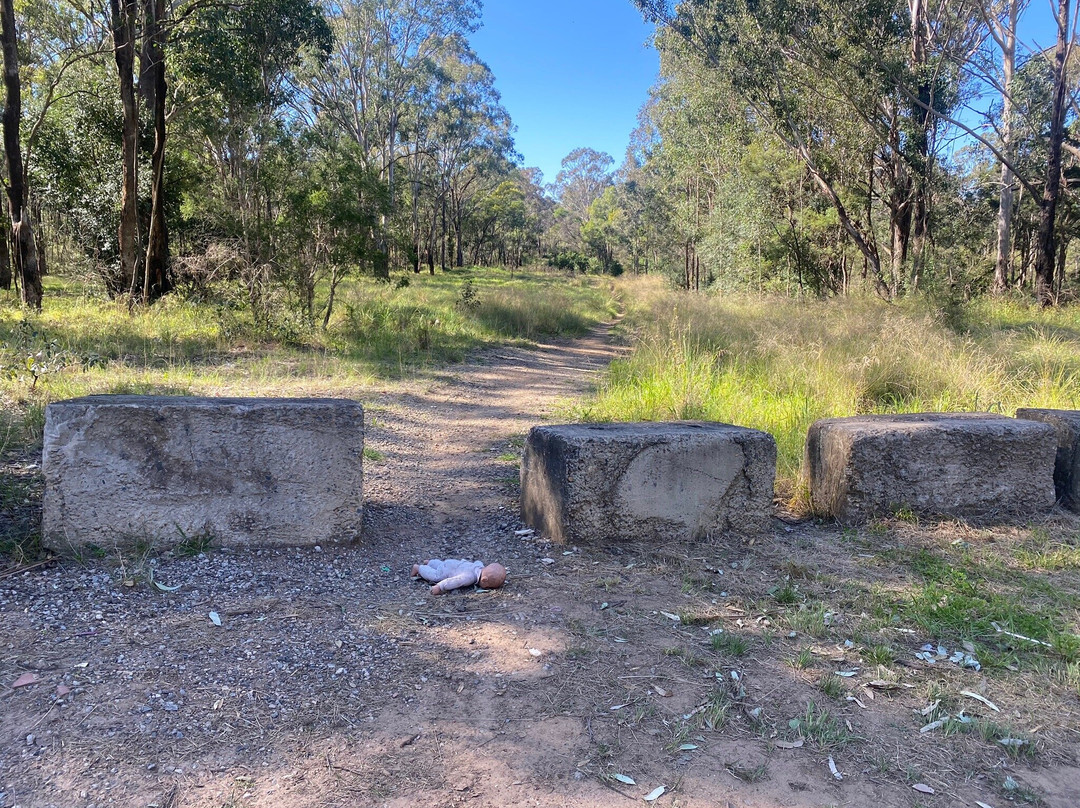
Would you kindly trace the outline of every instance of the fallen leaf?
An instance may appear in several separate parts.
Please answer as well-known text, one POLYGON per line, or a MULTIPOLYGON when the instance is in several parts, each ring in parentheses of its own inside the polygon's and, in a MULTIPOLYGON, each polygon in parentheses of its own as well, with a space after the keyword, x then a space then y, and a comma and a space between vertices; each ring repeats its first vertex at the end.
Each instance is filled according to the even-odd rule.
POLYGON ((859 671, 836 671, 836 675, 842 677, 847 678, 854 677, 859 671))
POLYGON ((839 780, 843 780, 843 776, 838 770, 834 761, 831 755, 828 759, 828 765, 831 772, 835 779, 839 780))
POLYGON ((642 798, 647 802, 652 802, 656 800, 666 792, 666 786, 660 786, 642 798))
POLYGON ((947 715, 944 719, 939 719, 924 726, 919 730, 921 734, 929 732, 943 727, 948 717, 947 715))
POLYGON ((70 693, 71 689, 67 686, 63 684, 59 684, 56 689, 56 694, 58 697, 62 697, 70 693))
POLYGON ((961 692, 959 694, 976 700, 984 704, 996 712, 1000 712, 1000 709, 993 703, 981 695, 966 690, 961 692))
POLYGON ((777 740, 773 742, 777 748, 786 749, 794 749, 801 748, 804 744, 803 740, 799 740, 792 742, 777 740))
POLYGON ((687 743, 679 746, 679 751, 692 751, 698 749, 698 745, 694 744, 687 743))
POLYGON ((217 626, 221 626, 222 624, 220 617, 216 611, 211 611, 208 616, 212 623, 217 626))
POLYGON ((897 690, 903 688, 909 689, 914 688, 914 685, 903 683, 891 682, 883 680, 876 680, 866 683, 869 687, 888 691, 897 690))
POLYGON ((173 592, 178 591, 181 587, 181 585, 172 586, 168 586, 159 582, 154 579, 154 573, 153 568, 150 569, 149 578, 150 582, 160 590, 167 592, 173 592))
POLYGON ((622 783, 629 785, 636 785, 635 780, 628 776, 620 773, 613 774, 614 779, 622 783))
POLYGON ((979 808, 994 808, 986 803, 979 801, 975 801, 975 805, 979 808))
POLYGON ((653 687, 656 693, 662 697, 667 697, 670 693, 660 686, 654 684, 653 687))
POLYGON ((681 622, 679 615, 673 614, 662 610, 658 613, 676 622, 681 622))
POLYGON ((29 686, 38 683, 40 680, 36 674, 28 672, 19 676, 11 686, 13 688, 19 688, 29 686))
POLYGON ((854 696, 848 695, 847 697, 847 701, 852 701, 856 703, 860 707, 865 710, 868 709, 864 703, 861 700, 854 696))
POLYGON ((921 793, 930 794, 936 794, 935 790, 931 787, 925 784, 917 783, 912 786, 913 790, 915 790, 921 793))
POLYGON ((617 711, 629 705, 626 703, 622 703, 624 704, 619 704, 608 708, 612 711, 617 711))

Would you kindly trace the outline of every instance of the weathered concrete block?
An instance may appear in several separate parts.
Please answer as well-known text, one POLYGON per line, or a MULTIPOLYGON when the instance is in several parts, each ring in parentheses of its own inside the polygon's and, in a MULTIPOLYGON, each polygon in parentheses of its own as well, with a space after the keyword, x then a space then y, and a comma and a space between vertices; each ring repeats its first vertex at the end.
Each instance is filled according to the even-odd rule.
POLYGON ((45 484, 43 535, 47 545, 75 552, 88 543, 110 547, 144 540, 160 546, 173 546, 186 536, 211 535, 223 546, 305 545, 354 539, 360 534, 362 509, 363 408, 354 401, 321 399, 202 398, 136 396, 94 396, 53 403, 46 408, 43 461, 45 484))
POLYGON ((805 461, 813 507, 817 512, 851 524, 891 513, 902 506, 919 513, 949 515, 978 519, 1002 515, 1020 515, 1046 511, 1054 505, 1053 471, 1056 442, 1055 430, 1044 424, 989 414, 925 414, 879 415, 826 419, 814 423, 808 433, 805 461))
POLYGON ((1016 411, 1016 418, 1037 421, 1048 424, 1055 429, 1057 437, 1057 448, 1054 472, 1055 491, 1058 499, 1065 506, 1074 511, 1080 511, 1080 411, 1026 408, 1021 408, 1016 411))
POLYGON ((521 470, 521 507, 523 520, 555 541, 570 544, 646 539, 659 541, 699 539, 726 531, 749 532, 765 528, 771 515, 776 457, 775 439, 763 432, 719 423, 678 422, 674 423, 592 424, 533 427, 527 439, 521 470))

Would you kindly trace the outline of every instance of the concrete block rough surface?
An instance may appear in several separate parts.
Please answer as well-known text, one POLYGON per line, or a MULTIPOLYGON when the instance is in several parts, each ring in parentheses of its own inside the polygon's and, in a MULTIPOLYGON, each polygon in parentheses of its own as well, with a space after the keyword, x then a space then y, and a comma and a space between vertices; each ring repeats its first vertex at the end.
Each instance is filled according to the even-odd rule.
POLYGON ((196 398, 140 396, 92 396, 50 404, 46 411, 43 459, 45 483, 43 537, 47 545, 65 552, 80 552, 88 543, 108 548, 146 542, 159 547, 176 545, 186 537, 211 536, 219 546, 295 546, 354 540, 361 530, 364 426, 362 405, 354 401, 323 399, 196 398))
POLYGON ((613 543, 632 540, 681 541, 717 536, 726 531, 749 533, 765 529, 771 516, 776 457, 775 440, 765 432, 723 424, 696 422, 665 423, 589 424, 533 427, 527 439, 521 469, 521 508, 523 521, 555 541, 566 544, 613 543))
POLYGON ((903 506, 921 514, 949 515, 976 520, 1045 512, 1054 506, 1053 472, 1057 441, 1054 429, 1044 424, 981 413, 922 414, 874 415, 818 420, 808 432, 804 467, 808 478, 813 509, 821 515, 831 516, 844 523, 856 523, 891 514, 903 506))
POLYGON ((1074 511, 1080 511, 1080 411, 1027 408, 1021 408, 1015 413, 1018 419, 1037 421, 1048 424, 1054 428, 1057 436, 1057 448, 1054 474, 1055 492, 1059 501, 1066 507, 1074 511))

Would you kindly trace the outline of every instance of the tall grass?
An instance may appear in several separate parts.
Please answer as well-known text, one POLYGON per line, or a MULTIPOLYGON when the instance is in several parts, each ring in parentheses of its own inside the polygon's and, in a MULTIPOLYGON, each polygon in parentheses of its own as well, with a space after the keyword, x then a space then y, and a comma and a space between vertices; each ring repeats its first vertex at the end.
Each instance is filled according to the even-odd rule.
POLYGON ((578 406, 573 414, 582 420, 714 420, 762 429, 774 435, 778 444, 778 473, 781 490, 791 494, 801 465, 806 429, 819 418, 870 413, 933 411, 991 411, 1011 414, 1019 406, 1080 407, 1080 309, 1068 308, 1046 313, 1021 303, 984 300, 970 305, 959 322, 915 301, 893 306, 872 299, 806 300, 770 297, 688 295, 667 290, 655 282, 632 279, 627 320, 636 347, 627 359, 615 362, 594 397, 578 406))
POLYGON ((11 438, 12 424, 23 424, 32 440, 41 429, 44 405, 53 400, 94 393, 245 395, 352 395, 376 382, 462 359, 468 351, 491 345, 581 334, 614 312, 613 288, 603 279, 543 271, 511 273, 493 268, 408 276, 408 284, 378 284, 366 278, 342 285, 334 317, 326 331, 305 322, 295 309, 275 311, 271 322, 257 321, 236 289, 222 289, 219 297, 195 301, 172 295, 146 310, 92 297, 77 281, 56 277, 46 278, 45 310, 39 315, 21 310, 11 295, 0 296, 0 426, 12 445, 24 437, 11 438))

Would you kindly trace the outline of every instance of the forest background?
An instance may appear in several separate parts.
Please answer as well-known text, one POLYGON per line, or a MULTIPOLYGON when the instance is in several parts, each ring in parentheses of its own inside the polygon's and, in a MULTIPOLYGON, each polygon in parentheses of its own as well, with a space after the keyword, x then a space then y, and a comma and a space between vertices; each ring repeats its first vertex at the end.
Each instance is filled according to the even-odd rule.
POLYGON ((1022 0, 859 0, 854 2, 705 0, 636 3, 655 28, 661 69, 623 162, 583 145, 569 154, 553 183, 521 163, 493 74, 468 42, 482 22, 477 0, 256 0, 239 4, 118 0, 107 5, 66 0, 14 0, 4 5, 5 146, 11 237, 0 245, 0 288, 17 287, 26 305, 41 307, 40 275, 78 273, 106 296, 147 305, 173 290, 189 296, 228 283, 242 287, 246 303, 265 321, 285 316, 326 328, 333 318, 335 295, 344 278, 468 266, 542 264, 586 273, 661 272, 685 288, 837 295, 865 289, 889 301, 920 291, 961 298, 1030 287, 1044 306, 1069 298, 1080 265, 1068 255, 1075 232, 1077 73, 1072 60, 1076 8, 1056 2, 1057 43, 1037 50, 1016 35, 1030 9, 1022 0))

